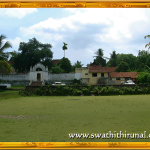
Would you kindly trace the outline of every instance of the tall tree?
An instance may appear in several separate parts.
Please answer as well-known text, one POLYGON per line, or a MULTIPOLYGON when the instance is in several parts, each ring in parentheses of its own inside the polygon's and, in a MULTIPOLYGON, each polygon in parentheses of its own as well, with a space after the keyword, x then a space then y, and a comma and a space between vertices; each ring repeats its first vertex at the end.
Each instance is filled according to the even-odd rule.
POLYGON ((11 71, 11 67, 7 62, 8 56, 9 58, 9 53, 4 53, 4 49, 5 50, 9 48, 12 48, 12 46, 10 42, 8 40, 3 46, 3 40, 7 38, 6 37, 5 35, 1 35, 0 38, 0 68, 1 70, 5 69, 3 70, 7 69, 6 70, 9 74, 11 71))
POLYGON ((58 67, 59 65, 61 69, 65 71, 63 72, 69 73, 70 71, 71 73, 72 67, 70 60, 67 58, 63 57, 57 64, 58 67))
POLYGON ((62 48, 64 51, 64 58, 65 56, 65 50, 67 50, 67 46, 66 45, 69 45, 63 42, 64 44, 64 46, 62 48))
POLYGON ((113 51, 112 54, 110 52, 110 56, 111 56, 108 62, 107 61, 107 66, 110 67, 116 67, 117 65, 117 56, 116 51, 113 51))
POLYGON ((132 54, 126 54, 120 53, 122 54, 117 54, 117 67, 122 61, 127 63, 129 66, 130 71, 133 70, 135 70, 137 67, 137 57, 132 54))
POLYGON ((29 39, 29 42, 25 43, 26 42, 21 42, 19 46, 19 51, 21 51, 21 53, 18 53, 18 55, 14 57, 14 63, 13 67, 19 72, 27 70, 28 71, 30 70, 30 66, 34 66, 35 64, 40 62, 49 67, 48 69, 51 69, 49 68, 53 66, 49 64, 52 62, 53 52, 51 51, 52 45, 50 44, 45 44, 41 43, 35 38, 32 39, 29 39))
POLYGON ((128 72, 129 68, 129 67, 128 63, 127 63, 123 61, 116 67, 115 72, 128 72))
POLYGON ((75 71, 75 68, 81 68, 84 64, 81 63, 81 60, 79 63, 78 59, 76 63, 74 63, 74 65, 72 67, 72 71, 75 71))
POLYGON ((147 67, 145 66, 148 62, 147 61, 150 55, 148 52, 149 51, 141 50, 143 51, 139 50, 137 58, 137 65, 139 70, 142 70, 147 67))
POLYGON ((98 55, 96 56, 92 56, 97 58, 95 60, 94 58, 94 62, 98 65, 102 65, 100 66, 105 67, 106 66, 106 62, 107 57, 102 56, 105 54, 103 54, 103 50, 101 48, 97 50, 94 54, 98 55), (104 59, 105 57, 106 59, 104 59))

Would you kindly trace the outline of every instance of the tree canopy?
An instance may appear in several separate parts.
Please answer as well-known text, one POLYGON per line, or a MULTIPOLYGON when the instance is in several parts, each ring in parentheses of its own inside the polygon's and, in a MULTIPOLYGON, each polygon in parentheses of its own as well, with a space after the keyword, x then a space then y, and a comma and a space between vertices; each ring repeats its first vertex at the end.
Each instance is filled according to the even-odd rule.
POLYGON ((94 53, 98 56, 92 56, 97 58, 95 60, 94 58, 94 63, 98 65, 102 65, 100 66, 105 67, 106 65, 106 59, 103 59, 106 57, 102 56, 105 54, 103 54, 103 50, 101 48, 99 49, 94 53))
POLYGON ((57 64, 58 67, 59 65, 61 69, 65 71, 63 72, 69 73, 70 71, 71 73, 72 67, 70 60, 67 58, 63 57, 57 64))
POLYGON ((9 55, 9 53, 8 52, 4 52, 6 49, 11 48, 12 48, 12 46, 10 42, 8 41, 3 44, 3 40, 7 38, 6 37, 5 35, 1 35, 0 38, 0 70, 2 70, 3 72, 3 70, 7 72, 8 73, 12 72, 11 71, 11 67, 7 62, 9 55))
POLYGON ((64 42, 63 41, 64 45, 62 48, 64 51, 64 58, 65 56, 65 50, 67 50, 67 46, 65 46, 69 44, 67 44, 64 42))
POLYGON ((29 42, 25 43, 26 42, 20 42, 19 49, 20 52, 21 50, 21 53, 18 53, 16 56, 14 53, 13 59, 14 63, 13 67, 19 72, 27 70, 27 72, 30 68, 30 66, 33 66, 38 63, 41 62, 43 65, 48 66, 49 70, 53 65, 52 59, 53 55, 53 52, 51 51, 52 45, 50 44, 44 44, 39 42, 36 38, 29 39, 29 42))
POLYGON ((118 72, 128 72, 129 68, 129 67, 128 63, 127 63, 123 61, 116 67, 115 71, 118 72))
POLYGON ((75 71, 75 68, 81 68, 84 64, 81 63, 81 60, 79 63, 78 59, 76 63, 74 63, 74 65, 72 67, 72 71, 75 71))

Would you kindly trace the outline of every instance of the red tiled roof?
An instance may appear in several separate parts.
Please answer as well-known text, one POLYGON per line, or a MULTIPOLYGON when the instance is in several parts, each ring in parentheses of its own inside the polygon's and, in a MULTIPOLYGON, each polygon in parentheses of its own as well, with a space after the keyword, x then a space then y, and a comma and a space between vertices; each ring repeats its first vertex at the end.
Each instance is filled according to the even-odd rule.
POLYGON ((106 73, 111 72, 105 68, 107 67, 102 67, 98 65, 92 65, 87 67, 89 67, 89 72, 92 72, 90 73, 95 72, 99 72, 106 73))
POLYGON ((56 64, 61 60, 59 59, 55 59, 53 60, 54 64, 56 64))
POLYGON ((115 71, 116 67, 104 67, 111 72, 115 71))
POLYGON ((89 67, 89 72, 96 72, 109 73, 115 71, 116 67, 102 67, 98 65, 93 64, 87 67, 89 67))
POLYGON ((111 72, 109 75, 109 77, 126 77, 137 78, 137 76, 138 72, 111 72))

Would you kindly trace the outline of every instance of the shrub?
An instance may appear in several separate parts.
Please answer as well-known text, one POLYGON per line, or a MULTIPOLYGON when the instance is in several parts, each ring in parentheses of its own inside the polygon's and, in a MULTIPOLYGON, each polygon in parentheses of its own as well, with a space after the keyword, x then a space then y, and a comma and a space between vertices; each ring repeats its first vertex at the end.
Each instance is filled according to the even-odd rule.
POLYGON ((73 82, 73 84, 77 84, 76 83, 79 85, 80 84, 80 80, 74 79, 73 82))
POLYGON ((101 94, 108 94, 108 92, 107 87, 103 87, 101 91, 101 94))
POLYGON ((100 91, 97 85, 95 88, 94 86, 93 92, 94 90, 94 95, 98 95, 100 91))
POLYGON ((83 94, 87 96, 90 94, 90 89, 86 88, 83 88, 82 91, 83 94))
POLYGON ((80 90, 76 89, 73 90, 73 95, 76 96, 78 96, 82 94, 80 90))

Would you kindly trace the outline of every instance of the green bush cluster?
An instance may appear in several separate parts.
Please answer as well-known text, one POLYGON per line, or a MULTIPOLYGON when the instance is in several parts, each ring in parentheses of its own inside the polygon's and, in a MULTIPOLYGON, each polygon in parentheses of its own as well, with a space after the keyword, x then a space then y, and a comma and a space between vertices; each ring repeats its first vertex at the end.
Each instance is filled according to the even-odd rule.
POLYGON ((69 95, 78 96, 82 94, 86 96, 88 96, 92 94, 92 93, 97 96, 100 95, 125 95, 146 94, 150 94, 150 84, 148 87, 138 88, 140 87, 136 85, 134 88, 129 87, 123 87, 122 89, 116 88, 115 88, 112 86, 106 86, 102 88, 103 87, 97 86, 93 87, 90 85, 82 87, 83 86, 77 86, 79 87, 73 86, 66 86, 58 85, 60 86, 56 86, 53 90, 50 86, 47 86, 47 88, 45 88, 42 86, 35 91, 37 92, 28 92, 28 95, 46 96, 67 96, 69 95))

